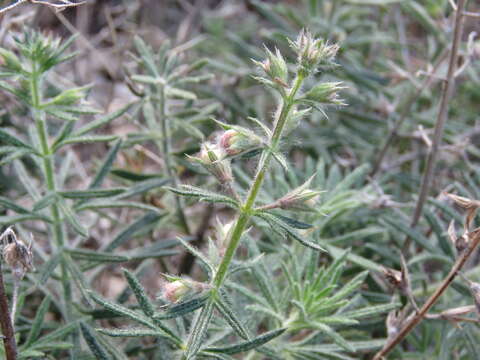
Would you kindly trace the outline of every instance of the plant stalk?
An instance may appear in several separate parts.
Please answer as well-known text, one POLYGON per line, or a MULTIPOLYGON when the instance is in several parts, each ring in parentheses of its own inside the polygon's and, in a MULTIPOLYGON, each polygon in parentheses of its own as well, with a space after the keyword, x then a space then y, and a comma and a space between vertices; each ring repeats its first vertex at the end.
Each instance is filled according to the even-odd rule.
POLYGON ((0 260, 0 324, 3 336, 4 348, 5 350, 6 360, 17 360, 17 350, 14 332, 13 325, 11 321, 7 295, 5 289, 2 270, 2 265, 0 260))
POLYGON ((480 232, 475 232, 473 237, 471 238, 469 246, 464 251, 457 260, 446 277, 435 291, 411 320, 407 322, 394 338, 393 338, 374 356, 373 360, 381 360, 398 344, 402 341, 425 316, 431 308, 445 291, 455 278, 458 273, 475 250, 480 242, 480 232))
POLYGON ((218 289, 222 285, 227 273, 231 261, 234 255, 252 212, 256 198, 261 187, 270 163, 272 156, 272 152, 277 150, 289 114, 295 102, 295 96, 304 80, 303 76, 299 74, 296 78, 293 86, 288 96, 283 99, 281 111, 272 136, 271 143, 271 148, 266 150, 262 154, 253 183, 250 189, 244 205, 237 220, 225 253, 214 279, 214 286, 218 289))
MULTIPOLYGON (((459 0, 455 17, 455 22, 453 40, 449 60, 448 71, 444 86, 440 103, 440 108, 435 126, 432 146, 428 155, 426 167, 422 181, 420 192, 412 219, 411 224, 412 228, 416 227, 421 216, 428 194, 430 188, 431 182, 444 132, 444 126, 448 116, 448 103, 453 93, 455 78, 455 72, 458 61, 458 50, 460 45, 463 29, 463 14, 467 0, 459 0)), ((412 240, 408 237, 404 240, 403 252, 406 252, 412 240)))
MULTIPOLYGON (((166 112, 166 103, 165 88, 162 84, 157 87, 159 98, 157 104, 159 116, 160 116, 160 123, 162 134, 162 140, 160 147, 162 150, 166 169, 168 176, 171 180, 173 187, 177 187, 178 183, 176 174, 173 170, 173 166, 171 156, 171 147, 172 149, 170 134, 170 130, 168 122, 168 118, 166 112)), ((176 205, 177 214, 184 231, 185 231, 186 235, 191 235, 191 231, 187 221, 182 202, 178 195, 174 194, 176 205)))
MULTIPOLYGON (((41 98, 39 81, 39 77, 34 66, 31 82, 31 87, 33 114, 40 143, 43 163, 43 169, 48 192, 56 193, 55 166, 52 152, 48 142, 48 134, 44 111, 40 110, 41 106, 41 98)), ((65 238, 59 208, 57 204, 53 203, 50 207, 53 220, 52 230, 54 238, 54 242, 58 249, 62 249, 65 244, 65 238)), ((61 273, 62 285, 64 293, 65 309, 65 317, 68 322, 71 318, 72 310, 71 306, 72 296, 70 281, 64 261, 62 256, 61 267, 61 273)))

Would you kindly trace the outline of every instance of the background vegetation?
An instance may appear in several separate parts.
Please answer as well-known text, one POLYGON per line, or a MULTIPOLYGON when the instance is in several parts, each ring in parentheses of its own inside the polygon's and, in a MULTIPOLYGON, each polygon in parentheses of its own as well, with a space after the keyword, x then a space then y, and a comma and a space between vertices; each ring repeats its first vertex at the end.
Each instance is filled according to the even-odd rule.
MULTIPOLYGON (((445 0, 324 0, 252 1, 88 0, 78 6, 60 8, 66 1, 24 1, 0 15, 0 104, 0 225, 11 228, 25 245, 20 255, 10 256, 15 239, 7 233, 2 240, 4 293, 0 297, 17 304, 13 322, 19 358, 86 359, 371 359, 415 317, 420 321, 386 359, 480 359, 478 240, 474 216, 480 198, 479 143, 480 63, 479 4, 466 1, 462 33, 455 6, 465 3, 445 0), (228 130, 250 129, 255 135, 265 136, 262 124, 271 128, 279 107, 296 97, 277 89, 292 89, 298 55, 289 45, 303 29, 339 47, 334 64, 325 63, 304 82, 298 96, 320 84, 335 84, 337 97, 299 105, 298 110, 313 107, 280 143, 257 198, 258 205, 270 205, 314 176, 307 189, 321 192, 316 202, 301 205, 252 214, 224 283, 217 277, 232 234, 231 222, 244 210, 239 204, 248 193, 262 149, 273 144, 256 139, 227 159, 236 183, 224 180, 230 176, 208 153, 203 167, 191 159, 228 130), (290 75, 283 80, 263 74, 255 63, 276 55, 275 48, 281 51, 290 75), (438 288, 441 296, 419 316, 417 311, 438 288), (31 241, 33 264, 27 247, 31 241)), ((8 359, 10 336, 1 323, 5 344, 0 356, 8 359)), ((14 2, 3 0, 2 8, 14 2)))

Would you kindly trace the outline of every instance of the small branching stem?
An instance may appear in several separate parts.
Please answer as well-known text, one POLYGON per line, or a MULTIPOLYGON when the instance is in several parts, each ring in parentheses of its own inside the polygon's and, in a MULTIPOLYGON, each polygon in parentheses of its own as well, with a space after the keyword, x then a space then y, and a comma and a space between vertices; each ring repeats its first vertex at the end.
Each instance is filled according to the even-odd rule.
MULTIPOLYGON (((416 227, 421 216, 429 191, 435 166, 443 136, 444 126, 448 116, 448 103, 453 93, 455 78, 455 73, 458 62, 458 51, 461 41, 463 29, 463 13, 467 0, 458 0, 457 9, 455 17, 455 22, 453 40, 449 60, 448 71, 443 88, 437 120, 435 126, 432 146, 428 155, 426 167, 422 181, 420 192, 412 218, 411 225, 412 228, 416 227)), ((408 237, 404 240, 403 252, 407 251, 412 240, 408 237)))
POLYGON ((296 95, 304 79, 302 75, 298 75, 294 82, 294 85, 287 97, 283 99, 281 111, 272 136, 270 149, 263 152, 261 157, 253 183, 249 191, 247 198, 238 218, 224 256, 214 279, 214 284, 217 289, 223 284, 228 268, 238 246, 241 237, 245 229, 252 212, 256 198, 261 187, 272 157, 271 151, 275 151, 278 147, 288 116, 294 104, 296 95))
MULTIPOLYGON (((43 162, 43 169, 48 192, 56 193, 55 166, 52 152, 48 142, 48 134, 45 116, 45 112, 40 110, 41 106, 40 80, 34 62, 30 84, 32 99, 31 99, 33 111, 33 115, 40 143, 43 162)), ((57 204, 53 203, 50 207, 53 220, 52 230, 54 238, 54 242, 58 249, 62 249, 65 244, 65 238, 59 208, 57 204)), ((70 281, 64 261, 62 258, 61 267, 61 274, 65 305, 65 315, 67 322, 71 317, 72 310, 71 305, 72 297, 70 281)))
MULTIPOLYGON (((224 255, 220 264, 215 274, 213 281, 214 288, 212 290, 211 295, 206 305, 202 308, 202 312, 206 312, 215 300, 219 290, 223 284, 227 275, 229 266, 235 254, 243 234, 247 226, 254 209, 255 201, 260 190, 269 167, 270 162, 272 158, 272 151, 276 151, 280 142, 286 122, 287 122, 290 112, 294 106, 296 95, 302 84, 305 76, 299 73, 294 81, 293 86, 288 95, 283 98, 280 113, 275 125, 269 148, 263 151, 258 165, 256 174, 245 201, 240 210, 224 255)), ((198 327, 202 325, 199 320, 192 325, 188 342, 187 347, 188 349, 194 334, 198 333, 198 327)), ((197 319, 202 319, 201 313, 197 319)), ((186 359, 185 354, 182 359, 186 359)))
POLYGON ((13 324, 11 320, 9 308, 7 295, 5 289, 2 270, 2 265, 0 260, 0 324, 3 336, 4 348, 5 350, 6 360, 16 360, 17 356, 17 351, 15 338, 14 333, 13 324))
POLYGON ((397 135, 398 131, 411 112, 413 106, 418 100, 421 94, 431 85, 435 78, 435 75, 440 68, 448 54, 448 51, 444 51, 440 56, 430 72, 420 87, 409 96, 402 104, 402 110, 399 118, 395 123, 393 127, 390 131, 382 147, 379 152, 379 154, 375 161, 370 174, 372 178, 381 170, 386 155, 395 138, 397 135))
MULTIPOLYGON (((167 173, 172 183, 173 187, 177 187, 178 184, 177 175, 173 170, 173 164, 171 156, 171 151, 172 147, 171 142, 169 122, 168 116, 166 110, 166 99, 165 88, 163 85, 159 85, 157 89, 159 98, 157 104, 157 108, 160 119, 160 123, 162 134, 162 140, 159 146, 162 150, 167 173)), ((177 214, 184 231, 187 235, 191 235, 191 231, 187 221, 182 202, 178 195, 174 194, 176 205, 177 214)))
POLYGON ((387 342, 385 346, 374 356, 373 360, 381 360, 398 344, 403 340, 426 315, 431 308, 445 291, 455 278, 466 262, 475 250, 480 242, 480 235, 476 232, 470 241, 468 248, 464 250, 451 269, 449 273, 430 297, 412 319, 407 322, 394 338, 387 342))
POLYGON ((20 280, 14 277, 13 287, 12 300, 11 319, 12 326, 14 326, 15 322, 16 311, 17 307, 18 295, 20 284, 20 280))

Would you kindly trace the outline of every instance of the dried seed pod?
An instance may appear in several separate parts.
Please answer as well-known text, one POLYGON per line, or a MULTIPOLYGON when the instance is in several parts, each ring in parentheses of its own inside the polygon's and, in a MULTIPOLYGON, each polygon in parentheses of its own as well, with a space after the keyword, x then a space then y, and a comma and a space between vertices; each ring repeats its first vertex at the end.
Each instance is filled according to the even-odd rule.
POLYGON ((382 270, 383 274, 385 278, 388 282, 391 285, 396 289, 403 291, 405 284, 404 278, 402 272, 400 271, 385 267, 382 270))
POLYGON ((27 247, 21 240, 18 239, 14 231, 9 227, 2 235, 0 239, 5 241, 9 236, 13 239, 11 242, 4 246, 3 251, 3 258, 6 264, 11 268, 13 276, 17 279, 22 279, 25 275, 27 271, 33 270, 33 255, 31 250, 32 244, 31 242, 27 247))

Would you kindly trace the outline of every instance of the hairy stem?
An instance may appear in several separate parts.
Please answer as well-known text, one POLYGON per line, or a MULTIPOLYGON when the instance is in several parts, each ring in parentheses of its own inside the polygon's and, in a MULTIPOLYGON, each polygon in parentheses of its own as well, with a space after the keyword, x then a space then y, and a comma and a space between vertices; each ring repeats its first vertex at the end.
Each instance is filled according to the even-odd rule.
MULTIPOLYGON (((455 78, 455 72, 458 61, 458 51, 463 30, 463 12, 465 8, 466 0, 459 0, 455 17, 455 23, 453 39, 449 60, 448 71, 444 86, 440 103, 440 107, 434 131, 433 143, 428 156, 426 167, 422 181, 420 192, 412 219, 411 224, 411 228, 416 227, 421 216, 428 194, 439 151, 443 136, 444 127, 448 114, 448 103, 452 95, 455 78)), ((403 252, 407 251, 412 240, 408 237, 404 240, 403 252)))
MULTIPOLYGON (((43 169, 47 190, 52 193, 56 193, 55 166, 52 152, 48 142, 48 134, 45 116, 45 112, 40 110, 41 106, 40 80, 35 68, 35 62, 33 65, 33 72, 30 84, 31 88, 33 115, 40 143, 43 163, 43 169)), ((59 207, 57 203, 53 203, 50 207, 53 220, 52 230, 54 242, 58 249, 62 249, 65 244, 65 238, 60 213, 59 207)), ((61 265, 62 281, 62 285, 64 294, 65 308, 65 315, 67 322, 71 317, 72 310, 71 305, 72 295, 70 281, 63 258, 62 259, 61 265)))
POLYGON ((445 291, 455 278, 458 273, 477 247, 480 242, 480 233, 475 232, 473 237, 470 240, 469 246, 464 251, 457 260, 447 276, 446 277, 435 291, 411 320, 407 322, 394 338, 387 342, 383 349, 378 352, 374 357, 373 360, 382 360, 396 345, 402 341, 425 316, 432 306, 436 303, 439 298, 445 291))
POLYGON ((3 339, 6 358, 6 360, 16 360, 17 356, 17 351, 15 338, 14 333, 13 325, 11 321, 8 303, 7 295, 5 289, 2 271, 1 260, 0 262, 0 324, 3 335, 3 339))
MULTIPOLYGON (((263 151, 258 165, 256 174, 245 201, 239 213, 224 255, 213 280, 214 287, 212 290, 211 296, 197 319, 202 319, 202 314, 207 314, 216 298, 219 289, 224 283, 228 270, 230 264, 235 254, 243 234, 254 209, 255 201, 260 190, 272 157, 272 151, 276 151, 280 142, 284 127, 295 102, 295 97, 303 82, 305 76, 298 74, 288 95, 283 98, 281 105, 280 113, 276 122, 275 122, 273 134, 271 139, 270 148, 263 151)), ((197 320, 192 326, 187 345, 187 352, 195 339, 202 330, 200 320, 197 320)), ((188 359, 185 353, 182 359, 188 359)))
POLYGON ((242 210, 237 220, 224 256, 214 279, 214 284, 217 289, 223 284, 229 265, 235 253, 242 235, 250 217, 256 198, 261 187, 272 157, 272 152, 277 150, 284 128, 290 112, 294 104, 295 96, 299 89, 303 81, 303 76, 298 75, 294 82, 294 85, 287 97, 283 99, 281 111, 272 136, 271 143, 271 149, 267 149, 262 153, 255 177, 242 210))

